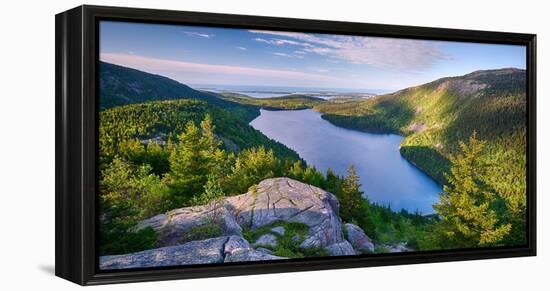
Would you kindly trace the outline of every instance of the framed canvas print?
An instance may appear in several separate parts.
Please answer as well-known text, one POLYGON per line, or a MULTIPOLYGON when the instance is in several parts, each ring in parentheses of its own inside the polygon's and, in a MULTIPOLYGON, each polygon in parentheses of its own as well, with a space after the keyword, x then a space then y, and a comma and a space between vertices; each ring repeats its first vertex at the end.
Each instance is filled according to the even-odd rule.
POLYGON ((56 15, 56 274, 80 285, 419 263, 535 255, 535 35, 524 34, 202 13, 91 6, 82 6, 56 15))

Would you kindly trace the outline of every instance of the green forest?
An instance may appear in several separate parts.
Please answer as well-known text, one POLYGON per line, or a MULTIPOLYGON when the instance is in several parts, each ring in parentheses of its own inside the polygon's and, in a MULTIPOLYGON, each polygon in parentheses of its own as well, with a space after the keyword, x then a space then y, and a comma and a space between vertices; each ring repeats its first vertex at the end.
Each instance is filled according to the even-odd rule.
MULTIPOLYGON (((384 245, 405 242, 413 250, 451 249, 525 244, 526 177, 525 166, 525 97, 521 84, 525 79, 525 71, 514 71, 508 74, 474 73, 458 79, 446 78, 424 85, 362 101, 348 101, 328 102, 305 96, 291 96, 259 102, 243 96, 214 94, 197 91, 169 79, 102 62, 99 141, 100 157, 100 255, 127 253, 154 248, 157 235, 150 227, 135 231, 136 224, 141 220, 172 209, 215 202, 224 197, 245 193, 266 178, 287 177, 321 188, 336 195, 340 203, 340 215, 343 221, 359 225, 377 245, 376 252, 385 252, 384 245), (346 176, 336 175, 331 169, 323 173, 305 163, 296 152, 262 134, 250 126, 249 122, 259 115, 259 108, 280 109, 314 108, 335 125, 370 132, 394 132, 405 136, 401 149, 401 154, 445 186, 435 207, 436 216, 397 210, 370 201, 363 195, 354 165, 350 165, 346 176), (454 88, 453 82, 466 79, 491 84, 473 95, 454 88), (146 85, 135 98, 134 84, 136 79, 146 85)), ((204 229, 200 231, 216 233, 217 229, 204 229)))
POLYGON ((221 93, 222 98, 226 100, 248 105, 256 106, 268 110, 298 110, 311 108, 318 104, 326 102, 324 99, 298 94, 287 95, 278 97, 264 98, 254 98, 241 94, 229 92, 221 93))

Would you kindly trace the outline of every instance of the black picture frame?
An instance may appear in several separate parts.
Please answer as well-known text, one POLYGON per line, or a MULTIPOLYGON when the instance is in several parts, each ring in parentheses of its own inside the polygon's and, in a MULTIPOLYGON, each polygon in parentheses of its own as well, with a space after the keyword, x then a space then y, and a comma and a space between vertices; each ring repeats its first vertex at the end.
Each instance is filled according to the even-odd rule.
POLYGON ((83 5, 56 15, 56 62, 55 79, 56 143, 55 204, 56 210, 55 275, 82 285, 225 276, 379 266, 527 256, 536 256, 536 35, 528 34, 389 25, 237 15, 83 5), (527 49, 527 169, 527 245, 518 247, 487 248, 345 257, 330 257, 302 260, 289 260, 176 267, 159 269, 107 272, 98 270, 97 235, 96 231, 98 175, 97 163, 98 151, 98 20, 117 20, 135 22, 166 23, 208 26, 263 29, 351 35, 361 35, 471 42, 526 45, 527 49))

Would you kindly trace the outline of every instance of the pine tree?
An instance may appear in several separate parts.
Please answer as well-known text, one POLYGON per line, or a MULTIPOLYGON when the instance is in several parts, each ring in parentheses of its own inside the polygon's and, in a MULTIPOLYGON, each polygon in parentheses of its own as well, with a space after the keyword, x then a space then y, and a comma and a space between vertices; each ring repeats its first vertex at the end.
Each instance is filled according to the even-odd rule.
POLYGON ((209 219, 213 221, 219 219, 219 216, 222 205, 222 201, 225 196, 225 194, 222 188, 218 179, 215 175, 208 175, 207 181, 204 187, 204 192, 200 195, 193 198, 192 203, 194 205, 209 205, 209 219))
POLYGON ((234 169, 231 178, 233 186, 231 190, 235 193, 241 193, 247 190, 252 185, 254 185, 265 179, 274 177, 280 175, 281 169, 280 160, 276 158, 272 150, 266 151, 264 147, 260 146, 259 148, 252 148, 241 151, 236 159, 234 169))
POLYGON ((208 173, 208 160, 205 156, 204 143, 201 143, 201 132, 193 122, 187 123, 185 131, 179 135, 177 144, 169 157, 170 167, 170 173, 169 177, 170 183, 174 196, 174 202, 180 206, 188 201, 191 197, 198 195, 202 192, 203 186, 206 182, 206 177, 208 173))
POLYGON ((348 169, 348 174, 344 179, 340 195, 340 204, 341 206, 340 215, 344 221, 350 222, 356 217, 360 216, 360 213, 362 205, 362 197, 363 193, 360 189, 361 185, 359 181, 359 178, 353 165, 350 165, 348 169))
POLYGON ((340 181, 341 179, 334 172, 331 168, 328 168, 326 174, 326 189, 327 191, 336 195, 339 195, 340 189, 341 188, 340 181))
POLYGON ((222 143, 215 135, 215 128, 210 114, 206 114, 205 118, 200 122, 201 134, 200 142, 203 149, 203 155, 206 160, 209 173, 215 176, 219 180, 225 180, 229 175, 234 158, 221 149, 222 143))
POLYGON ((221 142, 216 139, 215 132, 215 128, 210 114, 206 114, 204 119, 200 122, 201 131, 202 135, 200 141, 203 147, 206 152, 206 155, 213 155, 220 146, 221 142))
POLYGON ((303 176, 301 180, 305 183, 319 187, 324 187, 324 183, 325 183, 323 175, 313 167, 307 167, 303 174, 303 176))
POLYGON ((289 170, 289 176, 294 179, 299 180, 301 180, 303 176, 304 172, 303 166, 302 165, 302 161, 298 160, 292 164, 292 166, 289 170))
POLYGON ((485 142, 477 139, 475 131, 467 144, 460 142, 461 153, 451 157, 452 166, 451 173, 447 175, 448 185, 444 185, 444 192, 440 196, 439 202, 435 204, 434 208, 442 219, 439 230, 445 241, 454 245, 444 247, 472 247, 497 245, 511 230, 511 224, 502 224, 493 208, 498 197, 486 185, 484 176, 488 166, 481 157, 485 142))
POLYGON ((151 173, 151 167, 147 165, 137 166, 119 158, 115 157, 108 167, 102 170, 100 184, 100 204, 101 218, 100 223, 101 241, 100 254, 114 254, 134 252, 152 248, 156 240, 156 233, 151 230, 143 229, 138 231, 132 230, 139 220, 161 213, 169 209, 167 198, 169 191, 168 187, 161 182, 159 176, 151 173))

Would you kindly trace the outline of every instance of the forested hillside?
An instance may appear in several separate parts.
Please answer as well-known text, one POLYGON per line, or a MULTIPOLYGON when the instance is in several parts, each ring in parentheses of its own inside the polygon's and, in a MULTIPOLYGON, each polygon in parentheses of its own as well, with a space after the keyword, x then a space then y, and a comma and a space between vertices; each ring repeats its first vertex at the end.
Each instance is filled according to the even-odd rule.
POLYGON ((242 104, 252 105, 261 107, 268 110, 296 110, 312 108, 316 105, 326 102, 324 99, 300 94, 293 94, 284 96, 267 98, 256 98, 250 97, 246 95, 236 93, 228 92, 219 94, 226 100, 233 101, 242 104))
POLYGON ((512 244, 524 244, 525 234, 526 179, 526 72, 519 69, 502 69, 496 70, 477 71, 460 77, 443 78, 427 84, 402 90, 358 103, 325 103, 317 105, 316 109, 324 114, 323 118, 339 126, 370 132, 397 133, 405 136, 400 149, 403 156, 444 185, 444 193, 435 208, 444 221, 450 219, 439 230, 440 237, 436 241, 445 241, 446 233, 455 233, 453 241, 441 243, 440 247, 461 245, 471 247, 484 244, 482 238, 473 236, 482 232, 493 235, 489 240, 512 244), (489 225, 489 230, 482 230, 489 225))
MULTIPOLYGON (((100 113, 100 157, 108 162, 117 155, 127 156, 135 153, 136 149, 142 148, 138 152, 144 152, 136 159, 147 159, 147 149, 159 145, 166 145, 177 141, 177 136, 184 131, 188 122, 194 122, 198 124, 209 113, 216 128, 215 134, 227 150, 234 152, 238 152, 248 148, 263 146, 268 150, 272 150, 277 157, 284 159, 298 160, 299 156, 292 150, 281 144, 266 137, 260 132, 248 125, 250 118, 250 112, 246 110, 229 110, 216 106, 210 105, 204 101, 192 99, 183 99, 179 100, 156 101, 139 104, 128 105, 105 110, 100 113)), ((167 159, 156 161, 166 165, 167 159)))
MULTIPOLYGON (((225 108, 233 108, 237 107, 241 109, 248 107, 237 103, 226 101, 221 98, 215 93, 201 91, 195 90, 186 85, 163 76, 148 73, 134 69, 108 63, 101 61, 99 66, 100 72, 100 110, 117 106, 141 103, 149 101, 153 101, 179 99, 198 99, 207 101, 210 105, 218 105, 225 108)), ((256 109, 249 108, 251 111, 256 109)))
POLYGON ((401 148, 403 155, 441 183, 446 182, 443 174, 449 170, 448 156, 458 150, 458 141, 467 140, 473 132, 477 132, 479 138, 489 140, 490 148, 496 147, 519 151, 520 155, 525 146, 525 135, 524 128, 526 120, 525 85, 525 71, 517 69, 503 69, 501 70, 478 71, 459 77, 443 78, 427 84, 406 89, 360 102, 346 103, 334 103, 330 102, 316 105, 315 109, 323 113, 322 117, 338 126, 370 132, 388 132, 401 134, 406 136, 401 148))

